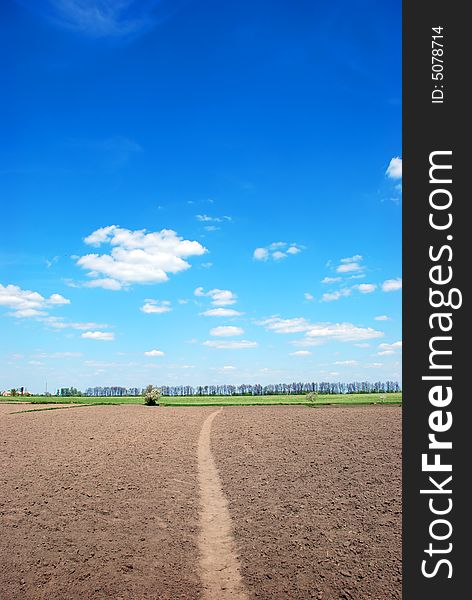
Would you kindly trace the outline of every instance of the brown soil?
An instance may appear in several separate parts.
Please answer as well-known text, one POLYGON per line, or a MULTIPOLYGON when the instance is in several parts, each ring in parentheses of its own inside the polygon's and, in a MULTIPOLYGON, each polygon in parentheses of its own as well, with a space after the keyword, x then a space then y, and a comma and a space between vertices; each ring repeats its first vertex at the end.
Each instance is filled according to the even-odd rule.
POLYGON ((320 408, 290 407, 226 407, 211 420, 210 446, 202 425, 215 410, 211 407, 185 408, 130 406, 103 406, 23 413, 14 412, 31 408, 0 404, 0 565, 0 596, 6 600, 145 599, 191 600, 209 596, 204 571, 205 506, 212 508, 211 493, 215 499, 209 521, 222 519, 224 567, 242 575, 242 592, 250 598, 301 600, 307 598, 388 600, 401 597, 401 463, 401 408, 395 407, 320 408), (210 491, 205 505, 205 484, 210 491))
POLYGON ((213 451, 227 497, 242 564, 241 573, 254 599, 308 599, 389 600, 401 598, 401 407, 373 407, 338 408, 262 407, 251 410, 229 407, 214 421, 212 435, 213 451))

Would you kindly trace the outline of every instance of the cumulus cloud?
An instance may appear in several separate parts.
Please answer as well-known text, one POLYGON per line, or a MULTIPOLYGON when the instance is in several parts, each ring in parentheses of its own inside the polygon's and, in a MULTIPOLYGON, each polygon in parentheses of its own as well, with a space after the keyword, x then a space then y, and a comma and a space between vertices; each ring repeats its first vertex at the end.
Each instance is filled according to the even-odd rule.
POLYGON ((96 331, 88 331, 86 332, 81 334, 81 337, 85 339, 97 340, 102 341, 110 341, 114 340, 114 333, 110 332, 96 331))
POLYGON ((84 282, 78 287, 101 288, 114 291, 122 290, 123 285, 120 281, 110 278, 99 278, 101 279, 96 279, 89 281, 84 282))
POLYGON ((210 330, 210 335, 216 337, 232 337, 241 335, 245 332, 241 327, 231 326, 218 326, 210 330))
POLYGON ((162 301, 150 299, 146 299, 144 305, 139 309, 143 312, 147 314, 160 314, 168 312, 172 310, 170 301, 165 301, 167 300, 162 301))
POLYGON ((311 326, 309 322, 304 318, 300 317, 285 319, 275 316, 255 322, 270 331, 281 334, 287 334, 303 332, 307 331, 311 326))
POLYGON ((10 309, 9 316, 20 318, 40 317, 47 315, 50 308, 70 304, 70 300, 57 293, 52 294, 48 299, 37 292, 26 290, 11 284, 4 286, 0 283, 0 305, 10 309))
POLYGON ((204 342, 203 345, 214 348, 223 349, 248 349, 257 347, 258 343, 254 341, 243 340, 237 341, 210 340, 204 342))
POLYGON ((296 345, 314 345, 323 341, 334 340, 345 342, 355 341, 355 342, 382 337, 383 333, 372 328, 360 327, 348 322, 340 323, 318 323, 314 324, 302 317, 286 319, 274 316, 256 323, 263 326, 268 330, 281 334, 305 333, 305 339, 296 341, 296 345))
POLYGON ((323 284, 330 284, 338 282, 342 280, 342 278, 340 277, 326 277, 320 282, 323 284))
POLYGON ((93 247, 99 247, 105 244, 111 247, 110 254, 102 254, 92 253, 76 258, 76 264, 85 270, 92 280, 85 285, 110 289, 122 289, 134 284, 144 284, 159 283, 169 280, 169 274, 174 274, 190 268, 190 264, 185 260, 190 257, 202 255, 207 251, 199 242, 186 240, 177 235, 175 231, 164 229, 160 231, 147 233, 146 230, 129 230, 113 225, 98 229, 84 239, 85 243, 93 247))
POLYGON ((347 259, 344 259, 340 262, 343 264, 338 265, 336 269, 337 273, 350 273, 362 271, 364 267, 359 264, 359 261, 345 262, 342 261, 347 259))
POLYGON ((262 247, 254 249, 253 258, 256 260, 267 260, 269 257, 269 251, 265 248, 262 247))
POLYGON ((363 260, 363 256, 358 254, 351 257, 346 257, 341 259, 340 262, 344 264, 348 264, 361 261, 363 260))
POLYGON ((295 255, 301 252, 305 247, 295 243, 288 244, 290 243, 280 241, 282 242, 274 242, 265 247, 259 247, 254 250, 253 255, 253 259, 260 261, 266 261, 270 258, 276 261, 279 261, 291 255, 295 255))
POLYGON ((299 356, 297 357, 303 356, 307 356, 312 355, 312 352, 311 352, 307 350, 298 350, 300 351, 296 351, 289 353, 292 356, 299 356))
POLYGON ((237 295, 233 292, 229 290, 224 290, 216 288, 205 292, 202 287, 197 287, 194 292, 194 295, 200 297, 207 297, 211 299, 211 303, 215 306, 225 306, 234 304, 237 300, 237 295))
POLYGON ((402 179, 402 159, 399 157, 395 157, 391 159, 386 172, 387 177, 394 179, 402 179))
POLYGON ((396 352, 402 349, 402 341, 398 341, 396 342, 391 344, 385 343, 379 344, 378 348, 379 348, 378 356, 394 355, 396 352))
POLYGON ((155 349, 152 350, 144 352, 144 355, 150 357, 161 357, 165 355, 166 354, 162 351, 155 349))
POLYGON ((350 296, 351 292, 352 291, 348 288, 343 288, 343 289, 332 292, 328 292, 323 294, 321 300, 323 302, 329 302, 336 301, 341 298, 344 297, 350 296))
POLYGON ((216 308, 214 309, 210 309, 199 314, 206 317, 235 317, 243 315, 244 313, 234 309, 220 308, 216 308))
POLYGON ((359 327, 347 322, 342 323, 323 323, 313 326, 306 334, 309 338, 332 339, 346 342, 363 340, 376 338, 384 336, 383 332, 381 332, 369 327, 359 327))
POLYGON ((310 301, 310 302, 315 300, 314 296, 311 293, 305 292, 304 295, 305 300, 310 301))
POLYGON ((355 285, 356 289, 363 294, 368 294, 374 292, 377 286, 376 284, 367 284, 363 283, 356 286, 355 285))
POLYGON ((394 279, 390 279, 383 282, 382 287, 382 291, 387 292, 391 292, 396 291, 402 289, 402 278, 398 278, 394 279))
POLYGON ((375 317, 374 316, 374 320, 379 321, 388 321, 392 319, 386 315, 380 315, 375 317))
POLYGON ((358 364, 358 361, 354 360, 346 360, 342 361, 335 361, 334 365, 335 364, 337 365, 350 366, 354 366, 358 364))

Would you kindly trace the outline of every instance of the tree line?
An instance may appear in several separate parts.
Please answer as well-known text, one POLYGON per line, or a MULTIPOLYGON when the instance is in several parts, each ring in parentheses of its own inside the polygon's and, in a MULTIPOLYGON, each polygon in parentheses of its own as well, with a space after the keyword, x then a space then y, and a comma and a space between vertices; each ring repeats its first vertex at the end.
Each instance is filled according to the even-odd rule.
MULTIPOLYGON (((337 394, 393 393, 402 391, 398 381, 373 382, 361 381, 354 382, 302 382, 282 383, 265 385, 255 384, 227 385, 229 384, 198 386, 155 386, 160 388, 162 396, 232 396, 301 395, 313 392, 325 395, 337 394)), ((75 388, 62 388, 56 391, 58 396, 79 396, 108 397, 139 396, 144 393, 144 388, 113 386, 109 387, 89 387, 83 393, 75 388)))

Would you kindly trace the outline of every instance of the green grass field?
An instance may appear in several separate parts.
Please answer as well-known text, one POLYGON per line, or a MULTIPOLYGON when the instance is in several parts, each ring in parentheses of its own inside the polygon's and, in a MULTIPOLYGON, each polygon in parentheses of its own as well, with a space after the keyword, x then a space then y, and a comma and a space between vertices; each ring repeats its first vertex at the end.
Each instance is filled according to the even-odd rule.
MULTIPOLYGON (((227 406, 234 405, 238 406, 251 405, 327 405, 331 404, 348 405, 374 404, 402 404, 402 392, 386 394, 356 394, 334 395, 320 395, 315 403, 309 403, 304 395, 241 396, 213 396, 163 397, 160 405, 169 406, 227 406)), ((143 398, 139 396, 135 397, 54 397, 31 396, 29 397, 1 397, 0 402, 6 403, 21 402, 39 404, 70 404, 95 405, 143 404, 143 398)))

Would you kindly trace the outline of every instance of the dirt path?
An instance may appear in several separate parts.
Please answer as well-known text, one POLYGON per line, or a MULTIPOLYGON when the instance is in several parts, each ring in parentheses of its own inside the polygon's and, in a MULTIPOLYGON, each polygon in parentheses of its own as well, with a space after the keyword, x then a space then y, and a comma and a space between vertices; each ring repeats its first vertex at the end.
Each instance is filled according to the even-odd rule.
POLYGON ((199 543, 200 555, 200 564, 203 589, 203 599, 208 600, 247 600, 247 595, 242 582, 232 531, 232 525, 226 498, 222 490, 219 475, 212 456, 210 439, 212 422, 222 409, 220 409, 208 416, 203 425, 198 442, 198 468, 201 506, 199 543))

